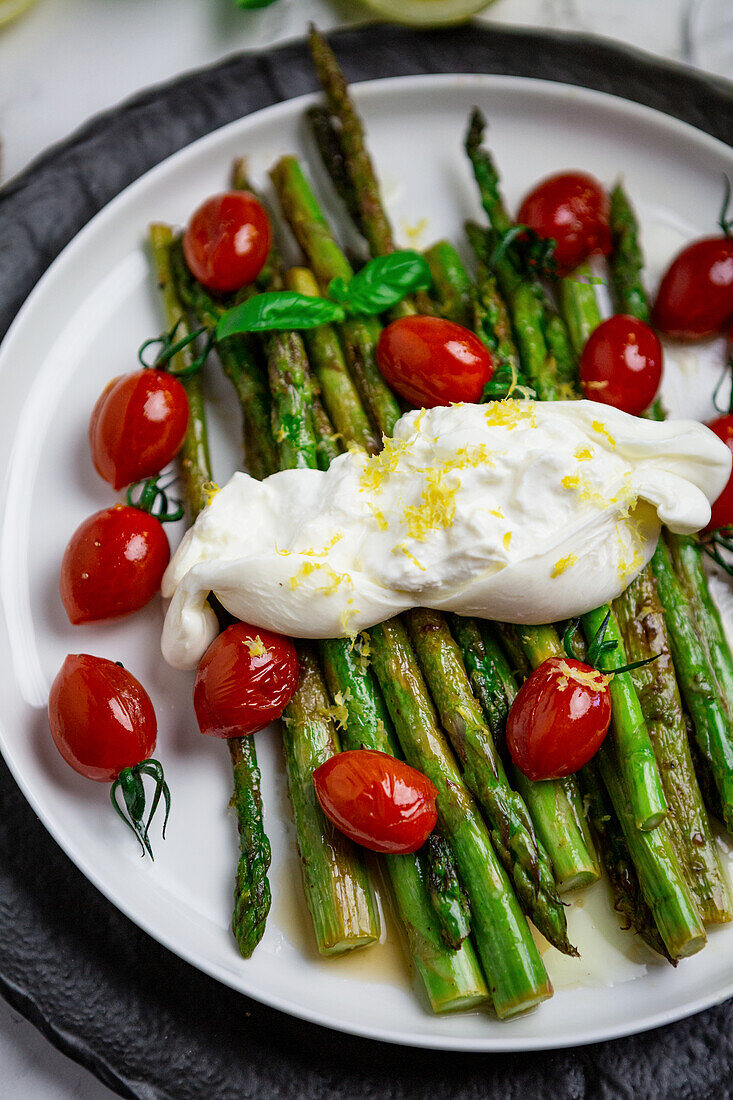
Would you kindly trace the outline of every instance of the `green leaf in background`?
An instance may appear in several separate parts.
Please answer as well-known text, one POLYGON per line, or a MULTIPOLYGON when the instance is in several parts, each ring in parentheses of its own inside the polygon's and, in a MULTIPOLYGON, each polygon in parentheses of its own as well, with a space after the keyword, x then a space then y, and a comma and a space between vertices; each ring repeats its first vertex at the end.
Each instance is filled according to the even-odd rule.
POLYGON ((282 330, 299 330, 313 328, 325 323, 338 323, 345 319, 344 309, 332 301, 288 291, 271 291, 259 294, 228 310, 221 318, 217 326, 217 338, 222 339, 232 335, 250 332, 282 330))
POLYGON ((340 303, 349 313, 372 315, 382 313, 398 303, 407 295, 415 291, 428 289, 431 284, 431 275, 428 263, 421 254, 410 250, 400 250, 371 260, 347 283, 341 278, 333 279, 328 288, 328 295, 340 303))

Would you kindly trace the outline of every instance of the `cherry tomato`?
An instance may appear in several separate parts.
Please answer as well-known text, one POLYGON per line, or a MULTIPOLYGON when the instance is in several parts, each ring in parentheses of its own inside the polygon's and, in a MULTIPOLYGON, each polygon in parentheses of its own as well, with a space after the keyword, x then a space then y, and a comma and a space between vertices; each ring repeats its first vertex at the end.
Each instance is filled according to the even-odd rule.
POLYGON ((137 508, 118 504, 91 515, 79 526, 70 539, 62 560, 60 584, 61 598, 70 621, 74 625, 121 616, 138 610, 147 604, 159 590, 163 574, 170 558, 170 549, 167 537, 158 519, 137 508))
POLYGON ((194 687, 194 708, 202 734, 223 738, 236 737, 255 733, 280 717, 295 692, 298 682, 298 660, 293 642, 283 636, 237 622, 222 632, 209 647, 198 666, 194 687))
MULTIPOLYGON (((707 530, 733 526, 733 473, 724 490, 712 505, 710 522, 707 530)), ((729 414, 720 417, 707 425, 725 444, 733 453, 733 414, 729 414)))
POLYGON ((189 411, 185 389, 177 378, 162 371, 144 369, 112 380, 97 400, 90 419, 89 436, 93 463, 99 475, 117 490, 157 474, 173 459, 182 445, 187 428, 189 411))
POLYGON ((409 854, 420 848, 437 823, 436 799, 438 792, 427 777, 404 762, 384 753, 361 749, 337 753, 314 771, 313 776, 316 794, 324 813, 335 826, 353 841, 373 851, 397 854, 409 854))
POLYGON ((107 659, 86 654, 69 654, 52 684, 49 700, 49 720, 52 737, 61 755, 74 770, 90 779, 101 782, 112 782, 123 769, 131 767, 149 758, 155 747, 157 731, 156 717, 151 700, 137 679, 121 666, 107 659))
POLYGON ((519 769, 533 781, 562 777, 578 771, 596 752, 605 738, 611 719, 611 701, 607 678, 590 666, 572 659, 550 658, 541 664, 524 683, 511 707, 506 726, 507 745, 512 759, 519 769))
POLYGON ((523 200, 517 218, 518 223, 529 226, 542 238, 555 240, 556 246, 554 255, 561 275, 570 272, 593 253, 610 254, 612 246, 609 224, 609 199, 602 185, 593 176, 578 172, 558 174, 543 180, 523 200))
POLYGON ((380 371, 394 390, 417 407, 446 406, 454 402, 476 403, 480 400, 485 386, 493 374, 493 363, 487 348, 472 332, 453 322, 428 316, 408 316, 390 323, 380 334, 377 349, 377 359, 380 371))
POLYGON ((581 356, 580 377, 586 398, 612 406, 634 415, 640 415, 652 402, 659 387, 662 371, 663 353, 660 341, 651 328, 643 322, 631 316, 615 315, 599 325, 589 337, 581 356))
POLYGON ((672 262, 661 282, 653 312, 654 325, 662 332, 680 340, 695 340, 711 336, 725 328, 733 318, 733 237, 714 237, 696 241, 682 250, 672 262))
POLYGON ((267 213, 255 197, 247 192, 233 191, 214 196, 205 201, 194 213, 183 237, 183 245, 186 262, 193 275, 208 288, 217 293, 230 293, 254 281, 264 264, 270 249, 272 238, 270 222, 267 213))

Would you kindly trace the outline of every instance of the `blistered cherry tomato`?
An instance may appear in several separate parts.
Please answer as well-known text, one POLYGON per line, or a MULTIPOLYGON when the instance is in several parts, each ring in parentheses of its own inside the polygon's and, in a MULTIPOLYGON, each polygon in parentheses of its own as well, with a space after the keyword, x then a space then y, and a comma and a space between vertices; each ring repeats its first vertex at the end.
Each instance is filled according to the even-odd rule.
POLYGON ((195 211, 183 235, 183 245, 186 262, 193 275, 208 288, 217 293, 229 293, 253 282, 262 268, 269 252, 272 238, 270 222, 267 213, 257 199, 249 192, 233 191, 210 197, 195 211))
POLYGON ((118 504, 91 515, 79 526, 70 539, 62 560, 60 584, 61 598, 71 623, 75 625, 121 616, 138 610, 147 604, 159 590, 163 574, 170 558, 170 549, 167 537, 159 520, 137 508, 118 504))
POLYGON ((596 752, 605 738, 611 719, 611 701, 607 678, 590 666, 578 661, 564 658, 550 658, 536 668, 519 691, 509 713, 506 730, 507 745, 512 759, 519 769, 533 781, 564 777, 579 770, 596 752))
POLYGON ((555 256, 561 275, 570 272, 593 253, 610 254, 612 245, 609 224, 609 199, 602 185, 593 177, 585 173, 575 172, 554 175, 542 181, 523 200, 517 218, 518 224, 527 225, 545 239, 555 239, 555 256))
MULTIPOLYGON (((733 473, 724 490, 712 505, 710 522, 707 529, 712 530, 719 528, 733 526, 733 473)), ((725 444, 733 453, 733 415, 729 414, 720 417, 707 425, 725 444)))
POLYGON ((187 428, 189 411, 185 389, 177 378, 162 371, 145 369, 113 379, 99 397, 90 418, 89 437, 93 462, 99 475, 116 489, 153 476, 161 471, 174 457, 182 445, 187 428))
POLYGON ((437 820, 436 802, 437 791, 427 777, 404 762, 384 753, 364 749, 346 751, 333 756, 313 772, 316 795, 325 814, 336 827, 353 841, 373 851, 396 854, 408 854, 420 848, 435 827, 437 820))
POLYGON ((480 400, 485 386, 493 374, 493 363, 487 348, 473 333, 456 323, 438 318, 417 315, 401 318, 389 324, 380 335, 377 348, 377 360, 381 373, 396 392, 417 407, 446 406, 454 402, 476 403, 480 400))
POLYGON ((107 659, 85 654, 68 655, 52 686, 49 698, 49 720, 52 737, 61 755, 74 770, 90 779, 101 782, 112 782, 123 769, 130 768, 149 758, 155 747, 157 731, 156 717, 150 698, 137 679, 121 666, 107 659))
POLYGON ((612 406, 634 415, 640 415, 653 401, 659 387, 662 373, 663 354, 660 341, 652 329, 642 321, 628 315, 615 315, 599 325, 590 336, 581 355, 580 376, 586 398, 612 406))
POLYGON ((298 685, 298 661, 293 641, 280 635, 237 622, 222 632, 209 647, 198 666, 194 687, 194 707, 201 732, 205 735, 226 738, 253 734, 281 716, 298 685))
POLYGON ((714 237, 696 241, 682 250, 672 262, 661 282, 653 313, 654 324, 662 332, 680 340, 695 340, 710 336, 726 328, 733 318, 733 237, 714 237))

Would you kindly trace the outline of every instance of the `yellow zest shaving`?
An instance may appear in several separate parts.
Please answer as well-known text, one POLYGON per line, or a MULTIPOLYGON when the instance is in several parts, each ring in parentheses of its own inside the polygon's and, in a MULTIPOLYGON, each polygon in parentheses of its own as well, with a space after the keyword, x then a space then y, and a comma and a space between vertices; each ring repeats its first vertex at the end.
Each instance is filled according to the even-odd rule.
POLYGON ((616 441, 605 426, 601 421, 592 421, 592 429, 599 434, 606 437, 611 448, 615 449, 616 445, 616 441))
POLYGON ((419 244, 421 239, 427 230, 429 223, 428 217, 422 217, 416 223, 412 224, 405 221, 402 222, 403 233, 409 242, 414 245, 419 244))
POLYGON ((574 455, 575 459, 580 462, 592 459, 593 455, 593 450, 589 445, 584 447, 579 447, 575 450, 574 455))
POLYGON ((380 530, 383 531, 387 530, 389 525, 382 511, 378 509, 370 503, 369 506, 372 512, 376 522, 380 530))
POLYGON ((505 427, 511 429, 515 428, 521 423, 526 423, 532 428, 536 427, 536 412, 533 402, 524 407, 518 401, 508 398, 498 401, 494 401, 487 405, 485 415, 486 422, 490 426, 505 427))
POLYGON ((564 477, 561 481, 562 486, 569 490, 576 490, 580 501, 594 505, 602 510, 612 505, 622 502, 623 506, 621 513, 622 518, 627 515, 635 500, 630 494, 631 484, 628 475, 624 480, 622 486, 614 496, 606 497, 593 486, 590 481, 576 474, 564 477))
POLYGON ((277 555, 282 556, 291 556, 292 551, 285 549, 279 549, 275 544, 275 551, 277 555))
POLYGON ((459 486, 458 482, 451 486, 447 484, 443 469, 429 469, 425 476, 422 497, 423 504, 405 507, 403 517, 409 536, 422 541, 429 532, 438 529, 445 529, 453 525, 456 509, 455 499, 459 486))
POLYGON ((327 555, 329 550, 331 549, 344 538, 344 531, 338 531, 321 550, 309 549, 300 551, 301 554, 312 557, 323 557, 327 555))
POLYGON ((552 578, 558 577, 573 565, 577 563, 577 556, 571 553, 556 562, 551 573, 552 578))
POLYGON ((604 691, 613 677, 605 675, 597 669, 581 669, 570 665, 565 661, 561 661, 558 666, 562 674, 557 683, 560 690, 565 690, 571 683, 578 684, 597 692, 604 691))
POLYGON ((512 537, 513 531, 507 531, 503 537, 503 547, 508 550, 512 537))
POLYGON ((315 571, 320 568, 320 563, 312 562, 308 561, 303 563, 297 573, 290 577, 290 582, 291 590, 295 590, 303 580, 315 571))
POLYGON ((477 468, 481 466, 493 467, 494 463, 488 445, 482 444, 474 446, 469 446, 458 449, 455 454, 444 462, 442 468, 445 472, 456 469, 477 468))
POLYGON ((202 485, 202 491, 206 498, 206 506, 210 505, 214 497, 219 493, 220 489, 219 485, 212 481, 208 481, 202 485))
POLYGON ((348 721, 348 710, 347 703, 351 701, 352 697, 348 689, 344 692, 338 691, 334 696, 334 705, 327 707, 322 707, 318 708, 318 712, 321 716, 332 719, 340 729, 345 729, 348 721))
POLYGON ((358 614, 358 609, 353 607, 353 598, 350 598, 346 607, 342 612, 340 616, 340 624, 345 635, 356 638, 357 632, 350 628, 350 621, 354 616, 358 614))
POLYGON ((252 658, 255 658, 265 656, 268 652, 259 635, 257 635, 254 639, 246 642, 249 653, 252 658))
POLYGON ((498 518, 505 518, 501 508, 494 509, 489 509, 489 514, 498 518))
POLYGON ((404 543, 400 543, 393 548, 392 553, 402 553, 417 567, 422 571, 426 571, 425 568, 412 553, 404 543))
POLYGON ((391 438, 385 438, 382 451, 375 455, 368 456, 365 461, 363 470, 360 479, 360 490, 365 491, 375 492, 379 490, 385 475, 396 471, 400 456, 410 447, 408 441, 395 440, 391 438))

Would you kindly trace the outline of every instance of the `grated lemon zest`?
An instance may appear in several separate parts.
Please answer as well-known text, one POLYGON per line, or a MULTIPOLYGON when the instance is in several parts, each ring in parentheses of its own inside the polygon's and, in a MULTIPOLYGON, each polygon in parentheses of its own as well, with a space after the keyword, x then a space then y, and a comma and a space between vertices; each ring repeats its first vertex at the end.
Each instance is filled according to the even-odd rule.
POLYGON ((204 493, 206 500, 206 506, 210 505, 215 496, 220 492, 220 486, 211 480, 206 482, 202 486, 202 492, 204 493))
POLYGON ((412 563, 422 571, 426 571, 425 568, 408 548, 405 543, 400 543, 395 546, 392 551, 393 554, 401 553, 405 555, 412 563))
POLYGON ((339 531, 333 536, 322 550, 308 549, 299 551, 301 554, 312 557, 323 557, 327 555, 329 550, 331 549, 344 538, 344 531, 339 531))
POLYGON ((389 525, 387 520, 382 511, 370 503, 369 506, 373 514, 375 520, 380 530, 383 531, 387 530, 389 525))
POLYGON ((615 449, 616 445, 616 441, 602 422, 597 420, 592 422, 592 429, 599 434, 606 437, 612 449, 615 449))
POLYGON ((592 447, 588 446, 583 447, 579 446, 574 453, 574 456, 578 462, 587 461, 593 458, 593 451, 592 447))
POLYGON ((456 509, 456 497, 459 487, 458 482, 451 486, 446 483, 445 474, 442 469, 429 469, 425 476, 421 504, 405 507, 403 517, 409 535, 417 540, 423 540, 430 531, 449 528, 453 525, 456 509))
POLYGON ((360 490, 375 492, 380 489, 385 475, 395 471, 401 456, 409 447, 409 441, 390 438, 385 438, 382 451, 375 455, 368 456, 365 461, 360 479, 360 490))
POLYGON ((513 532, 508 530, 503 537, 503 548, 508 549, 511 541, 513 532))
POLYGON ((558 577, 573 565, 577 563, 578 558, 574 553, 570 553, 565 557, 558 560, 555 564, 551 573, 551 577, 554 578, 558 577))
POLYGON ((572 683, 579 684, 594 691, 602 691, 607 687, 613 676, 605 675, 600 671, 589 667, 587 671, 570 665, 562 659, 558 665, 561 675, 557 682, 560 689, 564 690, 572 683))
POLYGON ((254 639, 246 642, 250 657, 255 658, 265 656, 268 652, 259 635, 257 635, 254 639))
POLYGON ((522 406, 518 401, 510 398, 506 398, 500 401, 495 401, 487 405, 485 416, 486 421, 489 426, 505 427, 512 429, 523 423, 527 423, 531 428, 536 428, 536 411, 533 402, 527 407, 522 406))

